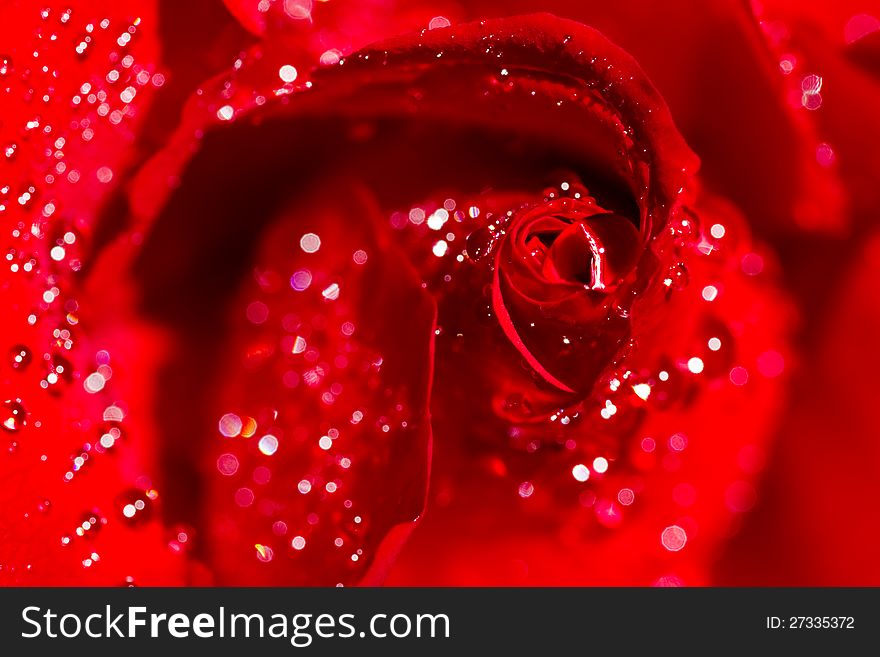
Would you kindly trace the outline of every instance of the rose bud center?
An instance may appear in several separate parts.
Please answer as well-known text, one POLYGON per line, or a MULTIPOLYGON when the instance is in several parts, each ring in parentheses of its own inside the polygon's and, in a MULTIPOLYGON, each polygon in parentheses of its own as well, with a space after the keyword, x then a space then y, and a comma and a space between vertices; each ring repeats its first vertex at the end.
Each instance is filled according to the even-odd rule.
POLYGON ((644 250, 641 234, 635 224, 625 216, 603 209, 592 197, 562 198, 524 209, 513 215, 505 230, 496 261, 496 280, 493 305, 505 333, 540 377, 553 386, 566 392, 587 391, 629 335, 629 322, 620 310, 627 308, 633 297, 629 292, 638 262, 644 250))
POLYGON ((541 274, 549 283, 577 284, 597 292, 608 292, 634 267, 638 251, 639 234, 634 225, 628 220, 614 213, 597 213, 587 219, 555 215, 538 220, 529 229, 525 236, 525 246, 540 268, 541 274))

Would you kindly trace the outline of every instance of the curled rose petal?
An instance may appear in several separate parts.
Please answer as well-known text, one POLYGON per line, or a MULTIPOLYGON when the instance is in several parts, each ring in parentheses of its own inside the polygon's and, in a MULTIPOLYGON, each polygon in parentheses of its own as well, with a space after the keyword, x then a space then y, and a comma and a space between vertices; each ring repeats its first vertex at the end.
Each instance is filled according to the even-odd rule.
MULTIPOLYGON (((188 168, 186 182, 165 208, 135 265, 148 315, 170 329, 175 339, 157 380, 165 487, 178 499, 189 502, 172 510, 175 521, 202 527, 204 539, 197 550, 220 583, 348 584, 376 577, 396 548, 388 540, 398 543, 422 511, 430 450, 430 428, 427 404, 430 389, 434 306, 404 262, 381 236, 370 195, 346 179, 300 188, 277 217, 257 215, 249 192, 237 198, 218 198, 205 207, 205 191, 223 177, 226 163, 217 155, 252 135, 247 130, 208 142, 188 168), (200 256, 168 251, 174 241, 188 242, 178 226, 199 205, 205 225, 221 224, 227 230, 207 238, 199 227, 190 228, 200 242, 200 256), (164 283, 169 276, 178 281, 178 293, 169 298, 164 283), (245 281, 215 275, 223 269, 240 271, 245 281), (253 232, 254 221, 271 221, 260 233, 253 232)), ((284 162, 285 152, 264 147, 252 164, 255 175, 268 175, 284 162)))
POLYGON ((629 325, 621 313, 632 295, 632 289, 617 290, 625 278, 630 278, 642 249, 638 232, 629 220, 577 199, 561 199, 512 220, 509 237, 505 238, 498 252, 493 283, 493 308, 507 336, 533 368, 549 383, 566 392, 589 389, 629 336, 629 325), (547 369, 552 367, 568 384, 547 369))

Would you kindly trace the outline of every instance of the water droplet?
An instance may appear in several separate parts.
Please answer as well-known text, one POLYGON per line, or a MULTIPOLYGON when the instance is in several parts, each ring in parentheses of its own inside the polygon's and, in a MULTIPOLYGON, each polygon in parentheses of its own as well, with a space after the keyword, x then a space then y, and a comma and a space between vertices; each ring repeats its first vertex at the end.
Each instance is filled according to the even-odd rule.
POLYGON ((684 529, 676 525, 672 525, 664 529, 661 535, 661 543, 666 549, 672 552, 680 551, 685 545, 687 541, 687 535, 684 529))
POLYGON ((226 453, 217 458, 217 468, 220 473, 227 476, 232 476, 239 470, 239 462, 237 458, 234 454, 226 453))
POLYGON ((2 418, 2 425, 5 430, 14 433, 22 429, 27 423, 26 417, 27 413, 19 398, 14 400, 6 400, 3 405, 2 418))
POLYGON ((223 436, 231 438, 238 436, 241 432, 243 427, 243 423, 240 417, 233 413, 227 413, 222 416, 219 421, 219 431, 223 436))
POLYGON ((267 456, 273 455, 277 451, 279 442, 277 438, 270 434, 268 434, 259 439, 258 447, 261 453, 267 456))
POLYGON ((284 0, 283 5, 284 12, 291 18, 297 20, 311 20, 313 5, 313 0, 284 0))
POLYGON ((310 254, 315 253, 321 248, 321 239, 316 233, 305 233, 300 240, 300 246, 303 251, 310 254))
POLYGON ((429 25, 429 30, 432 30, 451 26, 451 21, 447 18, 443 16, 435 16, 430 20, 429 25))
POLYGON ((669 291, 679 291, 685 288, 689 282, 689 273, 684 263, 677 263, 668 270, 667 276, 664 278, 663 282, 669 291))
POLYGON ((0 76, 6 77, 12 69, 12 61, 10 57, 5 55, 0 55, 0 76))
POLYGON ((589 469, 585 465, 581 464, 576 464, 572 469, 572 474, 575 479, 579 482, 585 482, 589 479, 590 473, 589 469))
POLYGON ((286 83, 291 83, 295 81, 298 74, 297 70, 294 66, 290 65, 284 65, 280 67, 278 74, 281 80, 286 83))

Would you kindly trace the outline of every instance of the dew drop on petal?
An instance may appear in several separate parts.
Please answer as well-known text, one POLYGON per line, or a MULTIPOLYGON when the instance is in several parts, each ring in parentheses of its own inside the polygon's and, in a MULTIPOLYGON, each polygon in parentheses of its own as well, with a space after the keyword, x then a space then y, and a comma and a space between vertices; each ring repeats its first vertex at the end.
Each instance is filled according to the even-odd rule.
POLYGON ((13 433, 20 431, 27 423, 26 417, 27 413, 24 407, 19 399, 11 400, 4 401, 1 417, 2 417, 2 427, 7 431, 13 433))
POLYGON ((322 65, 329 66, 338 64, 342 58, 342 52, 336 49, 329 49, 322 53, 319 60, 322 65))
POLYGON ((805 109, 812 111, 814 111, 820 108, 823 102, 822 94, 817 92, 818 93, 804 93, 802 96, 802 104, 805 109))
POLYGON ((534 486, 531 482, 525 481, 520 484, 518 488, 518 493, 521 498, 529 498, 534 492, 534 486))
POLYGON ((824 167, 830 167, 836 162, 836 156, 832 147, 826 143, 820 143, 816 149, 816 159, 819 164, 824 167))
POLYGON ((823 77, 813 74, 811 74, 806 76, 802 79, 801 86, 802 91, 806 94, 818 93, 822 90, 823 81, 823 77))
POLYGON ((86 377, 84 383, 84 387, 86 391, 92 394, 99 392, 103 389, 106 383, 105 377, 100 372, 95 372, 86 377))
POLYGON ((684 529, 676 525, 672 525, 664 529, 661 535, 661 542, 664 548, 672 552, 680 551, 685 545, 687 541, 687 535, 684 529))
POLYGON ((113 177, 113 171, 108 167, 100 167, 96 172, 96 176, 99 182, 103 183, 107 183, 111 181, 113 177))
POLYGON ((291 83, 295 81, 297 77, 298 73, 296 68, 291 65, 284 65, 280 67, 278 74, 281 80, 286 83, 291 83))
POLYGON ((234 496, 235 504, 241 507, 248 507, 253 504, 255 497, 253 491, 249 488, 244 487, 237 490, 234 496))
POLYGON ((222 416, 219 421, 218 426, 220 433, 225 437, 231 438, 239 435, 243 427, 242 419, 237 415, 233 413, 227 413, 222 416))
POLYGON ((284 0, 283 5, 284 12, 291 18, 297 20, 310 20, 312 15, 313 0, 284 0))
POLYGON ((580 482, 585 482, 589 479, 590 473, 589 469, 583 464, 576 464, 572 469, 572 474, 575 479, 580 482))
POLYGON ((671 436, 668 441, 669 449, 675 452, 680 452, 687 448, 688 441, 686 436, 680 433, 676 433, 671 436))
POLYGON ((274 455, 278 448, 278 440, 275 436, 268 434, 260 438, 258 445, 260 452, 265 455, 268 456, 274 455))
POLYGON ((440 208, 430 215, 427 220, 427 226, 432 230, 440 231, 449 218, 449 212, 443 208, 440 208))
POLYGON ((227 453, 221 455, 217 460, 217 468, 220 473, 226 476, 232 476, 239 470, 239 462, 236 456, 232 454, 227 453))
POLYGON ((448 27, 452 24, 449 19, 443 16, 435 16, 430 20, 429 25, 429 30, 448 27))
POLYGON ((315 253, 320 249, 321 243, 320 237, 314 233, 305 233, 300 240, 300 246, 303 251, 307 253, 315 253))
POLYGON ((291 278, 290 283, 292 288, 297 291, 304 291, 311 285, 312 279, 311 273, 307 270, 298 270, 291 278))
POLYGON ((790 75, 796 66, 797 60, 793 55, 785 55, 780 59, 779 66, 782 73, 786 75, 790 75))
POLYGON ((645 383, 640 383, 632 386, 633 391, 638 397, 644 401, 647 401, 650 396, 652 389, 650 385, 645 383))

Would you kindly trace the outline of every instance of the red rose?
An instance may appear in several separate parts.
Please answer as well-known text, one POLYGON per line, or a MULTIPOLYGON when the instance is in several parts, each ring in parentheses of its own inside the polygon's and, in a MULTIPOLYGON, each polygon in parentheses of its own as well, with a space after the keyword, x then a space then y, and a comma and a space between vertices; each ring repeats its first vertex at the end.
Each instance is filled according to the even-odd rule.
MULTIPOLYGON (((523 10, 489 1, 440 9, 419 2, 403 12, 391 2, 365 8, 343 3, 226 3, 261 42, 240 53, 229 73, 218 62, 193 66, 184 15, 170 9, 161 39, 167 70, 155 68, 150 21, 125 18, 113 40, 97 38, 119 19, 93 5, 21 19, 40 23, 38 35, 76 25, 61 41, 86 59, 72 65, 59 53, 57 76, 77 99, 32 120, 10 171, 20 177, 12 273, 2 301, 19 318, 8 325, 7 430, 11 441, 6 483, 23 482, 9 498, 1 572, 13 583, 406 584, 699 584, 741 580, 750 550, 733 554, 719 573, 714 564, 769 480, 759 479, 784 398, 793 303, 778 289, 776 257, 751 239, 742 210, 767 238, 797 230, 840 230, 873 205, 869 188, 849 187, 809 140, 817 129, 802 115, 819 102, 821 80, 805 79, 797 109, 788 105, 743 8, 700 9, 664 22, 663 39, 640 38, 622 7, 585 9, 563 1, 548 9, 557 14, 491 18, 523 10), (701 75, 680 75, 683 64, 708 57, 728 76, 708 94, 701 75), (219 72, 192 96, 168 145, 155 149, 204 66, 219 72), (599 26, 639 57, 672 105, 672 112, 633 59, 583 22, 599 26), (122 180, 111 203, 98 206, 101 186, 122 180), (701 178, 673 116, 703 160, 701 178), (728 40, 701 36, 713 26, 724 26, 728 40), (67 149, 100 138, 77 159, 67 149), (152 111, 141 121, 152 88, 159 88, 152 111), (734 94, 737 79, 750 82, 749 92, 734 94), (95 194, 75 195, 80 178, 95 194), (136 123, 140 142, 126 147, 136 123)), ((18 64, 31 46, 24 36, 8 66, 13 97, 43 92, 32 67, 18 64)), ((250 41, 218 12, 199 20, 220 48, 245 48, 250 41)), ((803 252, 784 247, 785 267, 798 273, 803 252)), ((789 280, 791 294, 810 320, 799 280, 789 280)))

